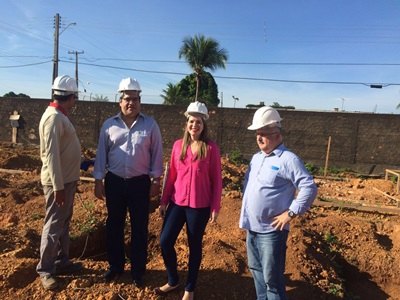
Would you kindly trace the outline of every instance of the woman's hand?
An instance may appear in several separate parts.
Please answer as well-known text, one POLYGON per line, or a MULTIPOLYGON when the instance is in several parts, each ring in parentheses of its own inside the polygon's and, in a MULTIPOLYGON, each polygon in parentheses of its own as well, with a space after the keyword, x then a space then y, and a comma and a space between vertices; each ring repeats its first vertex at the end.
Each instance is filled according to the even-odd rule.
POLYGON ((166 211, 166 205, 162 204, 161 204, 158 209, 159 211, 160 216, 163 218, 164 218, 166 211))
POLYGON ((210 221, 211 223, 215 223, 216 222, 218 217, 218 213, 214 211, 213 210, 211 214, 210 221))

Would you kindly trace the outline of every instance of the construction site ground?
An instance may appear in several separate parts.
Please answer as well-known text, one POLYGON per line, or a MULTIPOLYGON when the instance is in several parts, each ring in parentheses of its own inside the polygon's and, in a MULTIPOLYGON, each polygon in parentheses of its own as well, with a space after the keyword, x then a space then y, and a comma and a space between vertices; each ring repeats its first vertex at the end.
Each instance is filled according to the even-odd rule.
MULTIPOLYGON (((400 199, 394 179, 357 177, 353 174, 337 174, 333 176, 315 178, 319 190, 317 199, 307 214, 292 221, 288 244, 286 269, 287 291, 289 299, 297 300, 332 299, 400 299, 400 210, 396 199, 400 199)), ((0 143, 0 299, 28 299, 32 300, 53 299, 94 299, 98 300, 139 299, 160 299, 153 292, 154 288, 166 282, 166 274, 159 246, 159 238, 162 222, 156 209, 158 204, 156 199, 152 201, 150 210, 148 271, 145 278, 145 287, 140 289, 132 285, 129 273, 129 257, 127 257, 126 272, 118 282, 105 283, 101 275, 108 269, 105 246, 105 230, 106 208, 104 202, 94 197, 90 171, 81 173, 83 180, 79 183, 71 227, 71 255, 73 259, 82 262, 84 269, 76 274, 59 276, 60 287, 54 291, 45 291, 35 270, 39 256, 40 238, 44 214, 44 200, 40 179, 40 160, 38 146, 0 143)), ((223 157, 224 194, 218 223, 208 225, 204 238, 203 259, 195 295, 196 300, 223 299, 255 299, 254 284, 246 264, 245 232, 238 228, 241 199, 240 189, 246 164, 238 165, 223 157)), ((181 280, 184 284, 187 267, 188 249, 185 232, 181 232, 176 245, 181 280)), ((182 289, 168 295, 165 299, 181 299, 183 293, 182 289)), ((126 243, 129 247, 129 226, 126 226, 126 243)), ((86 155, 93 159, 94 152, 86 150, 86 155)))

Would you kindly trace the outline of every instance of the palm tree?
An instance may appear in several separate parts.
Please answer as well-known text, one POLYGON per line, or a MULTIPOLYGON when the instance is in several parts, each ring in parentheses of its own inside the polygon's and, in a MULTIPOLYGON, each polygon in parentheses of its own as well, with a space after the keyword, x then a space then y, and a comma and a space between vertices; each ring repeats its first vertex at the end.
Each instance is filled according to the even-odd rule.
POLYGON ((164 99, 164 104, 181 104, 182 101, 181 88, 179 84, 174 85, 173 83, 168 83, 167 86, 167 88, 162 90, 163 94, 159 95, 164 99))
POLYGON ((196 35, 193 37, 185 37, 183 40, 183 44, 179 51, 179 58, 185 57, 185 59, 196 75, 196 90, 195 101, 197 101, 200 87, 200 83, 202 74, 206 68, 212 71, 216 70, 218 68, 225 68, 225 64, 228 58, 228 55, 226 50, 220 47, 218 42, 211 38, 207 38, 203 35, 196 35))

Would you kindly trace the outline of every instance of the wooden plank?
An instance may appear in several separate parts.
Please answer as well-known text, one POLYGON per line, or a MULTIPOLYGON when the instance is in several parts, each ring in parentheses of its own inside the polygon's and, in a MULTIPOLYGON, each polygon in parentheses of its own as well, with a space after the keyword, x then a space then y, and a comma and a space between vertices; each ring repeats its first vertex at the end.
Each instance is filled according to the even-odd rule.
POLYGON ((385 180, 388 180, 389 178, 388 173, 389 175, 389 173, 394 175, 397 176, 396 193, 398 194, 400 190, 400 170, 389 169, 385 169, 385 180))
POLYGON ((80 177, 80 180, 83 181, 91 182, 95 182, 95 178, 89 177, 80 177))
POLYGON ((378 189, 374 187, 373 186, 373 190, 374 190, 380 193, 386 197, 391 199, 397 201, 397 205, 398 207, 400 203, 400 199, 387 194, 387 193, 378 189))
POLYGON ((15 174, 23 174, 30 173, 30 171, 19 170, 7 169, 0 168, 0 172, 4 173, 15 174))

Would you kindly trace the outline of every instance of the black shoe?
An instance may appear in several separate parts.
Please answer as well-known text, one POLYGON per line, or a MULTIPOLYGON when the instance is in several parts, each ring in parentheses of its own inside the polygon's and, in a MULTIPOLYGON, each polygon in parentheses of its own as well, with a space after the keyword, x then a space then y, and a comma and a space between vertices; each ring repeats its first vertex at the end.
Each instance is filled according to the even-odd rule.
POLYGON ((119 272, 111 270, 108 270, 103 276, 106 282, 110 282, 116 280, 117 280, 122 276, 123 272, 124 271, 119 272))

